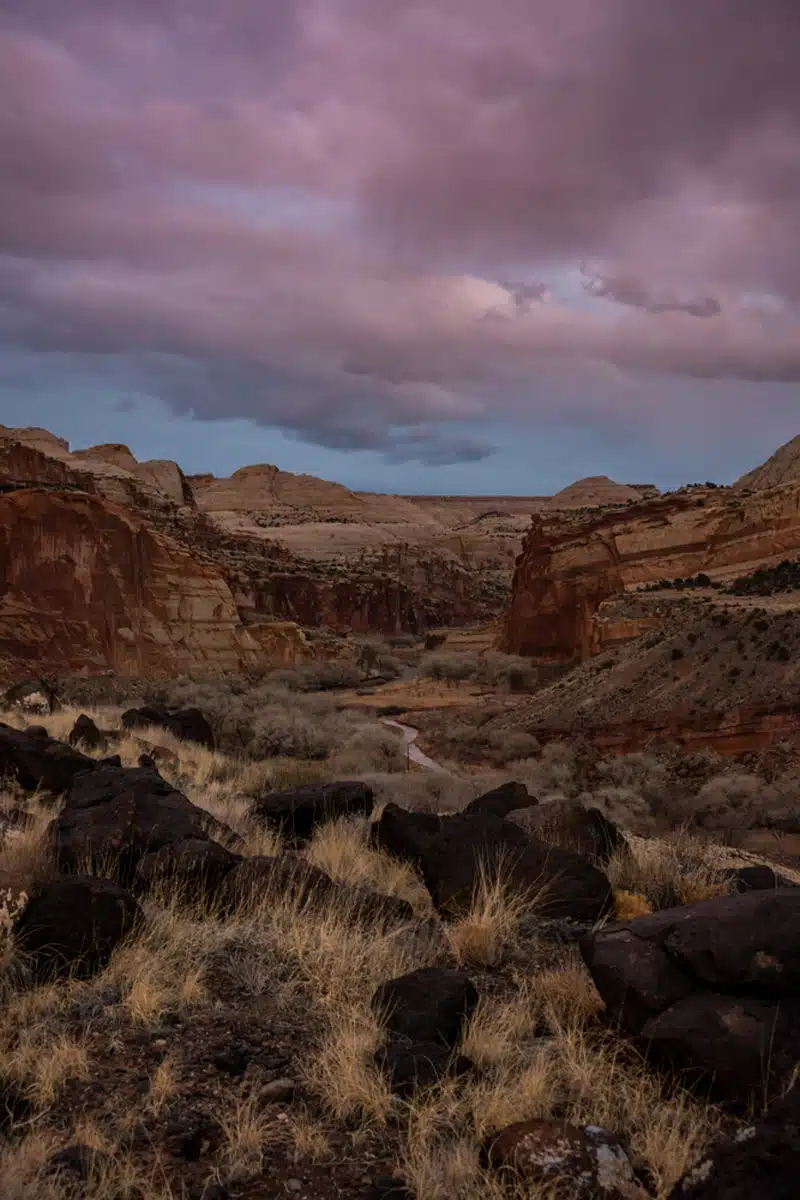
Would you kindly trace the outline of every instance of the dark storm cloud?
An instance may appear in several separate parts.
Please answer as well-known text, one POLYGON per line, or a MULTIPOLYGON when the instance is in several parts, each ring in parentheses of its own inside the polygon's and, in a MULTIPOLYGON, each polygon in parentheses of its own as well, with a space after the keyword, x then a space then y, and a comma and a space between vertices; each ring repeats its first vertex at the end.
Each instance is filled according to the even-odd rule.
MULTIPOLYGON (((680 376, 796 381, 800 370, 800 5, 776 0, 605 0, 498 0, 489 10, 476 0, 203 1, 4 0, 0 13, 0 337, 28 352, 78 356, 86 369, 113 374, 117 359, 178 412, 248 417, 327 445, 373 449, 433 462, 481 456, 488 448, 445 436, 450 423, 500 420, 547 403, 525 380, 576 362, 680 376), (620 306, 609 315, 580 301, 563 282, 585 258, 605 265, 585 289, 620 306), (491 280, 552 279, 551 293, 541 284, 491 280), (485 321, 488 312, 520 319, 485 321)), ((614 412, 640 403, 621 388, 614 412)))
POLYGON ((671 298, 655 298, 643 282, 632 277, 618 276, 589 275, 583 267, 581 272, 585 277, 582 284, 585 291, 593 297, 604 298, 629 307, 638 308, 646 312, 654 314, 673 312, 682 312, 695 317, 705 319, 719 315, 723 309, 715 297, 706 297, 687 300, 671 298))

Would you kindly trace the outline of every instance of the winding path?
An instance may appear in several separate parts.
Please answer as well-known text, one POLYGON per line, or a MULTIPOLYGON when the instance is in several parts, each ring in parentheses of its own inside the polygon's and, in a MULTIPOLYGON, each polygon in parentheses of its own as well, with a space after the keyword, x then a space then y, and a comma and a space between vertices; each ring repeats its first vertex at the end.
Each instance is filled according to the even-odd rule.
POLYGON ((418 729, 389 718, 381 718, 381 724, 400 730, 403 736, 403 741, 409 760, 422 768, 448 775, 453 774, 425 754, 415 743, 420 734, 418 729))

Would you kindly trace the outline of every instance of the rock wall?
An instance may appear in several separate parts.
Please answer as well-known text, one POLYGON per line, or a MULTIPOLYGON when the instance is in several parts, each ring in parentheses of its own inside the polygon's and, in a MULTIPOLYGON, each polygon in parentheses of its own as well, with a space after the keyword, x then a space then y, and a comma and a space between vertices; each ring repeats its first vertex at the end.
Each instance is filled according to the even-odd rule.
MULTIPOLYGON (((627 754, 648 750, 657 742, 674 743, 683 747, 687 753, 701 749, 712 749, 721 755, 732 756, 758 752, 773 744, 792 739, 800 733, 800 704, 783 704, 772 708, 742 707, 722 714, 672 715, 661 721, 634 720, 613 722, 606 725, 581 727, 579 731, 584 738, 604 754, 627 754)), ((543 744, 574 736, 576 731, 572 724, 549 724, 541 727, 532 726, 528 729, 543 744)))
POLYGON ((713 579, 729 579, 800 553, 800 484, 795 484, 740 497, 725 489, 689 491, 634 505, 624 510, 572 520, 534 518, 517 563, 512 588, 512 598, 502 637, 504 649, 541 661, 567 664, 599 652, 606 642, 597 611, 605 600, 626 590, 654 582, 705 573, 713 579))
POLYGON ((265 651, 244 626, 230 589, 220 572, 130 513, 89 494, 27 488, 0 495, 0 665, 7 683, 40 669, 97 671, 110 668, 123 674, 159 676, 179 672, 240 670, 264 661, 265 651))

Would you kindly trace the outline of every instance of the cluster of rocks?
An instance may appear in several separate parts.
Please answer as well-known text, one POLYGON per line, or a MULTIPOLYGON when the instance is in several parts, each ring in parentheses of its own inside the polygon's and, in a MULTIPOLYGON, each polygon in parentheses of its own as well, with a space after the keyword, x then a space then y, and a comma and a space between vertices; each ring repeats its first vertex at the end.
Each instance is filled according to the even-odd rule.
MULTIPOLYGON (((737 1111, 784 1092, 800 1059, 800 892, 765 872, 741 880, 742 893, 618 923, 600 924, 611 908, 612 892, 604 867, 622 835, 595 811, 564 809, 559 848, 526 832, 508 815, 537 801, 516 783, 483 795, 454 817, 414 813, 389 803, 370 827, 374 846, 416 867, 442 920, 456 919, 467 911, 482 881, 501 871, 509 889, 540 920, 572 921, 584 934, 579 947, 605 1004, 608 1021, 654 1056, 710 1086, 717 1097, 737 1111)), ((351 780, 266 793, 253 801, 250 816, 280 834, 293 848, 275 856, 244 857, 238 836, 166 781, 144 755, 138 767, 123 767, 118 756, 97 759, 81 752, 81 744, 103 753, 112 736, 81 717, 67 744, 34 727, 22 732, 0 724, 0 772, 29 790, 46 790, 64 797, 48 833, 59 875, 35 892, 14 925, 14 940, 36 980, 101 971, 117 946, 142 926, 141 897, 163 885, 190 904, 202 899, 219 920, 269 896, 288 896, 300 906, 343 906, 355 918, 402 924, 415 916, 406 901, 337 883, 297 852, 321 824, 342 816, 373 818, 374 793, 364 783, 351 780), (102 863, 104 879, 92 874, 102 863)), ((372 1000, 386 1037, 375 1058, 395 1094, 405 1098, 447 1076, 458 1078, 474 1069, 460 1042, 479 997, 474 980, 460 969, 427 967, 381 985, 372 1000)), ((553 1120, 521 1122, 495 1134, 482 1149, 487 1168, 538 1184, 556 1183, 571 1200, 644 1200, 648 1194, 618 1139, 610 1131, 553 1120)), ((741 1191, 741 1178, 759 1178, 753 1147, 769 1146, 775 1181, 786 1175, 797 1150, 770 1117, 728 1153, 742 1163, 734 1180, 722 1149, 678 1187, 674 1196, 717 1198, 758 1193, 741 1191)), ((157 710, 139 710, 125 728, 159 723, 157 710)), ((207 744, 201 722, 191 717, 198 741, 207 744)), ((771 1196, 790 1195, 775 1182, 771 1196)))

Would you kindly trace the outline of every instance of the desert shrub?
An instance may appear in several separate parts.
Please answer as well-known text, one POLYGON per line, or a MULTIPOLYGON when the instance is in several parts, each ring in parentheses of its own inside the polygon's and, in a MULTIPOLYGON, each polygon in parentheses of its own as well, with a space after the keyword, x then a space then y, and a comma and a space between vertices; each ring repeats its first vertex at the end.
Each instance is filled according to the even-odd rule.
POLYGON ((405 770, 407 764, 403 738, 382 725, 370 724, 355 730, 346 740, 341 747, 332 754, 330 761, 332 770, 337 774, 362 774, 366 771, 384 772, 388 773, 405 770))
POLYGON ((630 830, 640 835, 654 832, 657 826, 657 820, 650 802, 637 788, 629 786, 607 786, 588 792, 582 793, 578 798, 585 807, 596 807, 609 819, 624 829, 630 830))
POLYGON ((757 776, 742 772, 730 771, 719 775, 705 783, 696 795, 688 804, 688 811, 694 823, 704 829, 719 831, 745 829, 758 822, 759 815, 776 806, 779 799, 776 789, 757 776))
POLYGON ((434 653, 420 665, 420 675, 425 678, 447 682, 473 681, 484 686, 512 692, 530 692, 535 690, 539 682, 539 674, 535 667, 525 658, 496 651, 489 651, 482 654, 468 652, 434 653))
POLYGON ((607 867, 607 873, 615 894, 622 892, 645 899, 654 911, 729 894, 733 886, 730 876, 713 861, 714 849, 694 839, 685 830, 664 839, 643 839, 629 836, 626 844, 613 855, 607 867))
POLYGON ((675 809, 674 791, 666 763, 646 753, 632 753, 604 760, 597 764, 596 771, 601 783, 600 787, 592 790, 592 803, 617 823, 638 833, 651 832, 659 823, 670 824, 684 816, 675 809))
POLYGON ((487 704, 478 709, 467 711, 448 711, 441 728, 437 728, 432 736, 438 757, 450 758, 462 763, 479 764, 500 767, 509 762, 527 759, 537 753, 539 746, 536 738, 522 730, 492 729, 492 720, 504 711, 501 704, 487 704))
POLYGON ((423 771, 413 771, 385 774, 365 774, 361 776, 374 790, 377 810, 389 802, 411 811, 434 813, 451 813, 459 811, 479 793, 480 789, 445 772, 423 771))
POLYGON ((445 682, 458 682, 477 679, 479 669, 479 656, 472 652, 453 652, 447 653, 442 652, 433 654, 420 665, 420 675, 424 678, 445 682))
POLYGON ((499 730, 490 730, 486 736, 487 758, 494 765, 502 766, 506 763, 532 758, 540 749, 537 739, 532 735, 520 730, 503 731, 499 730))
POLYGON ((539 681, 539 672, 526 658, 491 650, 480 658, 478 670, 478 681, 489 686, 516 693, 532 692, 537 688, 539 681))
POLYGON ((355 663, 346 659, 337 659, 299 664, 291 669, 283 669, 271 673, 267 682, 295 691, 306 692, 329 691, 357 687, 363 680, 363 670, 355 663))
MULTIPOLYGON (((258 685, 249 685, 244 680, 228 679, 201 684, 181 678, 162 687, 156 699, 175 706, 196 705, 206 714, 213 727, 219 750, 224 753, 260 759, 278 756, 308 760, 322 760, 342 748, 358 730, 370 726, 382 732, 381 726, 362 713, 340 709, 332 695, 305 690, 309 676, 303 674, 298 686, 287 688, 284 681, 289 677, 297 684, 292 671, 274 672, 258 685)), ((367 756, 367 767, 373 758, 367 756)))

